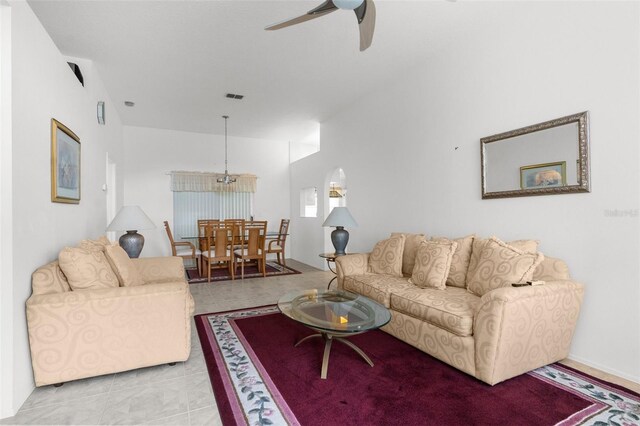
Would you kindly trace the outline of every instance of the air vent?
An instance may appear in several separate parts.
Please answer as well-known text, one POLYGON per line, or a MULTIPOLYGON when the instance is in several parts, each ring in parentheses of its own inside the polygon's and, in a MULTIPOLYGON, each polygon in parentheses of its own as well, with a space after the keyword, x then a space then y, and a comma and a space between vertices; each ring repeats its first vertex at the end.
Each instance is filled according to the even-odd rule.
POLYGON ((235 99, 239 100, 243 99, 244 95, 235 94, 231 93, 227 93, 226 96, 226 98, 235 99))
POLYGON ((84 80, 82 74, 78 65, 76 64, 71 62, 67 62, 73 72, 78 80, 82 85, 84 88, 84 80))

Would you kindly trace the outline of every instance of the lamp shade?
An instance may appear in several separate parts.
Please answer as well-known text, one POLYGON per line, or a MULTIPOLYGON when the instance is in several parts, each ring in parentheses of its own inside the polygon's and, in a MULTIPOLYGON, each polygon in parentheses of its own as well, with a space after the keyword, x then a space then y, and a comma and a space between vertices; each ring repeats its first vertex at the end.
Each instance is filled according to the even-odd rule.
POLYGON ((349 211, 346 207, 335 207, 331 212, 324 222, 322 226, 325 227, 357 227, 358 225, 349 211))
POLYGON ((142 210, 139 206, 133 205, 135 206, 123 206, 109 225, 106 230, 109 231, 118 231, 139 230, 154 229, 157 227, 142 210))

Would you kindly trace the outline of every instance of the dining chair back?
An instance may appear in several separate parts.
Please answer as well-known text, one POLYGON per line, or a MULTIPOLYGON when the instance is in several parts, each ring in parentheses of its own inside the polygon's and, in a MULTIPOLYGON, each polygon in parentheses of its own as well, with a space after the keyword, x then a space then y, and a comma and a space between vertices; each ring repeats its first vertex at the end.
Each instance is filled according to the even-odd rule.
POLYGON ((263 276, 266 276, 265 240, 267 225, 267 221, 245 221, 241 224, 240 247, 235 247, 234 254, 235 259, 241 261, 241 275, 244 279, 244 266, 247 261, 255 260, 258 265, 258 270, 262 272, 263 276))
POLYGON ((205 229, 206 225, 211 224, 216 224, 220 223, 220 219, 197 219, 198 235, 198 242, 200 250, 204 252, 209 249, 206 244, 206 238, 205 229))
POLYGON ((276 254, 277 260, 278 263, 286 267, 285 252, 285 246, 287 235, 288 237, 290 219, 281 219, 280 226, 277 238, 268 239, 268 244, 266 248, 266 254, 276 254))
POLYGON ((203 267, 206 266, 207 270, 207 281, 211 282, 211 272, 212 268, 220 267, 226 265, 232 280, 235 279, 235 259, 233 254, 229 247, 229 241, 235 240, 235 228, 223 222, 218 221, 217 223, 209 223, 204 225, 205 241, 208 248, 202 255, 203 261, 203 267))
POLYGON ((235 234, 236 236, 231 244, 230 243, 231 247, 236 248, 240 247, 242 244, 241 234, 242 230, 242 226, 246 220, 242 219, 236 219, 230 218, 223 221, 230 226, 233 226, 235 229, 235 234))

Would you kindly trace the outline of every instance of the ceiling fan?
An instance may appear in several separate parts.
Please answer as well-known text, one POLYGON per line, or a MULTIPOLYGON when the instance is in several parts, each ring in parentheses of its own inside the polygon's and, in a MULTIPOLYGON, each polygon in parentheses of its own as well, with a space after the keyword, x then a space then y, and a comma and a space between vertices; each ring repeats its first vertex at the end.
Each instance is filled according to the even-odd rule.
POLYGON ((325 15, 339 9, 354 11, 358 21, 360 37, 360 51, 364 51, 371 45, 375 26, 375 17, 376 13, 374 4, 372 0, 327 0, 319 6, 309 11, 304 15, 275 24, 266 27, 265 30, 276 30, 314 19, 325 15))

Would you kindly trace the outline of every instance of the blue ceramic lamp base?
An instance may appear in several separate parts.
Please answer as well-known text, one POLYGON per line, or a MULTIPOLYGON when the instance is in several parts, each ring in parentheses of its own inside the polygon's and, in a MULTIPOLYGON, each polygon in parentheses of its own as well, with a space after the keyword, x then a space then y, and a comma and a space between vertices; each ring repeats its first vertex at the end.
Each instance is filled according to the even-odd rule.
POLYGON ((331 240, 333 245, 335 249, 335 256, 342 255, 346 255, 346 248, 349 238, 349 233, 341 226, 337 226, 335 230, 331 234, 331 240))

